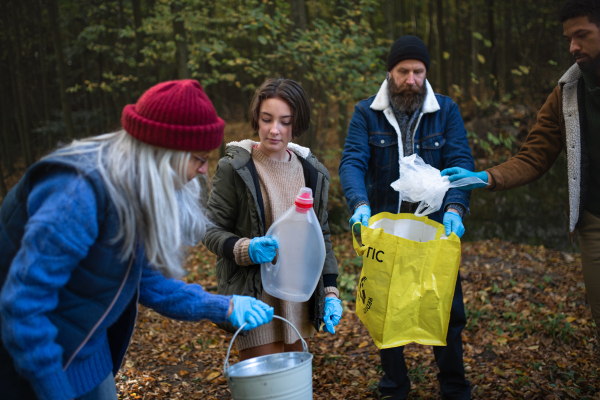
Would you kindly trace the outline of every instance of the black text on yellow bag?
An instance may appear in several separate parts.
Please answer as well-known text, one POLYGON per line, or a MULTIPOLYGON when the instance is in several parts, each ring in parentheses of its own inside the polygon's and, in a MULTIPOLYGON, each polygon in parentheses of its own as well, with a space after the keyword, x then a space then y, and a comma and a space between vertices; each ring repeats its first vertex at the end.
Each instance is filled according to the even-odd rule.
POLYGON ((356 313, 366 327, 378 348, 391 348, 405 345, 411 342, 429 345, 445 345, 452 302, 459 267, 461 251, 460 239, 453 233, 447 238, 444 233, 444 226, 425 217, 417 217, 412 214, 402 214, 380 213, 370 218, 368 227, 361 226, 362 247, 358 243, 353 233, 354 247, 358 255, 363 257, 363 266, 357 290, 356 313))

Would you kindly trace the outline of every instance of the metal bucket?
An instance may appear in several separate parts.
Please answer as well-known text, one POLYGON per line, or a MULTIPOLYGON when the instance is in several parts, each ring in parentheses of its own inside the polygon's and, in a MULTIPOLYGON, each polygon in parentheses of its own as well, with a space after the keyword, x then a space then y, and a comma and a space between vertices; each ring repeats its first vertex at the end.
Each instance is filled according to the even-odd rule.
POLYGON ((230 367, 229 362, 230 351, 236 337, 245 324, 238 329, 231 340, 224 365, 223 373, 228 382, 231 393, 234 400, 312 400, 312 361, 313 355, 308 352, 307 344, 293 324, 280 316, 273 317, 286 322, 292 326, 300 338, 303 346, 303 352, 292 352, 273 354, 254 358, 240 362, 230 367))

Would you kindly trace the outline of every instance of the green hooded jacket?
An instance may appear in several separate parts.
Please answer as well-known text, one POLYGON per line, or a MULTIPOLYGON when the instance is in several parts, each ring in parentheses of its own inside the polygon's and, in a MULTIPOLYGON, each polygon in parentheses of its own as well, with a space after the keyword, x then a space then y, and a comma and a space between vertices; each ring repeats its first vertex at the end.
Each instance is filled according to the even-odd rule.
MULTIPOLYGON (((216 269, 219 294, 252 296, 260 300, 262 293, 262 286, 260 265, 240 266, 235 262, 233 250, 235 243, 241 238, 249 238, 260 237, 266 235, 263 199, 255 166, 251 156, 251 148, 257 143, 250 140, 229 143, 226 148, 225 156, 219 160, 207 206, 207 216, 214 225, 208 227, 203 243, 212 252, 217 255, 216 269)), ((326 254, 322 275, 316 289, 309 301, 309 318, 318 332, 324 313, 325 297, 324 286, 337 286, 338 265, 331 245, 327 208, 329 181, 329 171, 311 154, 309 149, 290 143, 287 148, 297 155, 303 167, 306 186, 312 188, 314 199, 314 210, 321 225, 325 242, 326 254)), ((236 332, 231 323, 222 323, 220 327, 231 332, 236 332)))

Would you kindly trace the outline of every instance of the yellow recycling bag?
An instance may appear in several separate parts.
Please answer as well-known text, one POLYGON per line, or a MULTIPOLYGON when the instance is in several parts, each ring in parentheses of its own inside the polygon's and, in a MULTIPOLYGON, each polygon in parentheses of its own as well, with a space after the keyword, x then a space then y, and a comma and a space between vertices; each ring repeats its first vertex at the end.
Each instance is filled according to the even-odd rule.
POLYGON ((460 239, 453 233, 446 238, 444 226, 425 217, 417 217, 412 214, 393 214, 384 212, 370 218, 368 228, 361 225, 362 247, 358 244, 352 228, 354 247, 358 255, 363 257, 363 266, 357 290, 356 313, 368 330, 377 347, 381 349, 402 346, 412 342, 429 345, 445 346, 453 296, 459 267, 461 251, 460 239))

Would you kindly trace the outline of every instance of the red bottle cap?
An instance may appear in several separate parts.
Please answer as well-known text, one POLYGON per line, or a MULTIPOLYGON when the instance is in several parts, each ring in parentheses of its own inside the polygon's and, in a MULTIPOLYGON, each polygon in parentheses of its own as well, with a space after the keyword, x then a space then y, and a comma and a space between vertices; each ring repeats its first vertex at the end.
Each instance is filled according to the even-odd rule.
POLYGON ((299 208, 308 209, 312 207, 313 203, 312 190, 306 187, 301 189, 295 200, 295 205, 299 208))

